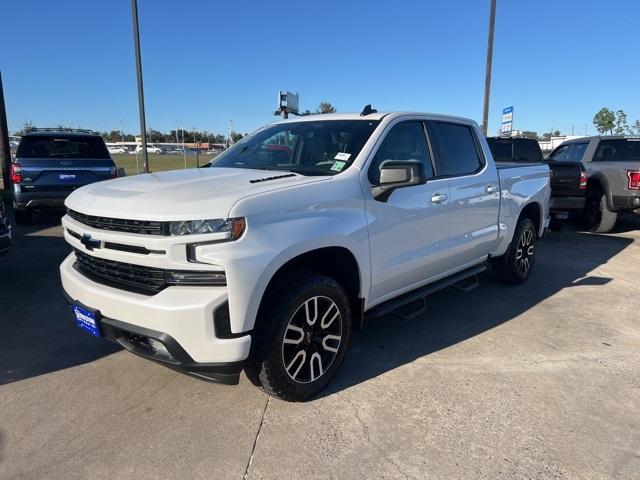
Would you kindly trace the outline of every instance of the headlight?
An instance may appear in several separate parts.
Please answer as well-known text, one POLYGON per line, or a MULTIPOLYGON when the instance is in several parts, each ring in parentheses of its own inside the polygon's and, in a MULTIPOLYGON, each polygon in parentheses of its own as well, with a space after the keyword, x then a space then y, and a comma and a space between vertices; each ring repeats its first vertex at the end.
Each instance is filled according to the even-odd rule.
POLYGON ((226 285, 226 274, 223 272, 199 271, 166 271, 165 276, 167 283, 171 285, 189 285, 193 286, 204 285, 202 286, 226 285))
POLYGON ((246 224, 244 218, 234 218, 232 219, 219 219, 203 220, 181 221, 169 222, 169 235, 174 236, 201 234, 221 234, 220 241, 229 240, 234 240, 240 237, 244 232, 246 224))

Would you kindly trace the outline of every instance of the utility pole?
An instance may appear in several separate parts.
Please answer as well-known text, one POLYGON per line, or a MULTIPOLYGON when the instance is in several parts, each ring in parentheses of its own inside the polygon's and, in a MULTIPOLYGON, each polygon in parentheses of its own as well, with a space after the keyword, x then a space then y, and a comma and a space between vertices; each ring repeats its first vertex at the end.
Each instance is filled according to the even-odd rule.
POLYGON ((134 45, 136 62, 136 66, 138 93, 138 97, 140 121, 140 125, 142 144, 142 150, 144 162, 144 172, 148 174, 149 170, 146 136, 146 129, 144 101, 142 70, 140 50, 139 29, 138 15, 137 0, 131 0, 131 4, 133 21, 134 45))
POLYGON ((488 118, 490 94, 491 78, 492 67, 493 47, 494 34, 495 14, 496 0, 490 0, 490 15, 488 39, 486 65, 484 99, 483 112, 482 129, 484 134, 487 135, 488 125, 488 118))
MULTIPOLYGON (((4 98, 2 77, 0 71, 0 161, 3 179, 3 183, 4 189, 8 191, 11 188, 9 176, 11 156, 6 111, 4 98)), ((0 197, 0 203, 2 200, 0 197)))

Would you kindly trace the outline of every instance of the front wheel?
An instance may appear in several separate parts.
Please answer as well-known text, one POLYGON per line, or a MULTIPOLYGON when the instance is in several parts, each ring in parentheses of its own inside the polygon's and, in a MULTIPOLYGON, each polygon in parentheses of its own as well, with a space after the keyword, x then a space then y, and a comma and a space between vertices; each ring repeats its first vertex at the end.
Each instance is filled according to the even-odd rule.
POLYGON ((532 220, 528 218, 521 218, 518 223, 512 240, 508 250, 504 255, 492 259, 492 269, 495 276, 501 281, 507 283, 516 285, 525 282, 528 278, 534 266, 537 234, 535 226, 532 220))
POLYGON ((288 274, 269 289, 254 330, 252 348, 247 368, 249 377, 257 378, 264 392, 288 401, 301 401, 317 393, 329 383, 342 363, 348 344, 351 327, 351 313, 348 298, 342 287, 334 279, 316 273, 300 271, 288 274))

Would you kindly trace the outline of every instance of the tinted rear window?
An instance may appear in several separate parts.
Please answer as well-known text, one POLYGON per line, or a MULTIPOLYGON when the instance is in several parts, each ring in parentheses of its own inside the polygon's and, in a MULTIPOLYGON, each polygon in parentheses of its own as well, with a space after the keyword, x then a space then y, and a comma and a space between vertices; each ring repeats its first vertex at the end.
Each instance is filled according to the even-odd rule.
POLYGON ((504 141, 493 138, 486 138, 493 157, 495 161, 504 162, 508 162, 512 161, 513 157, 512 147, 512 143, 508 141, 504 141))
POLYGON ((640 162, 640 140, 632 140, 619 139, 615 140, 602 140, 599 144, 598 148, 594 157, 594 161, 607 161, 640 162))
POLYGON ((62 158, 81 159, 109 159, 110 157, 107 149, 101 137, 81 136, 70 136, 66 135, 58 137, 43 135, 31 135, 23 137, 17 151, 17 157, 27 158, 56 159, 62 158))
POLYGON ((515 161, 522 162, 541 162, 542 158, 540 150, 537 141, 533 140, 519 140, 514 142, 514 157, 515 161))

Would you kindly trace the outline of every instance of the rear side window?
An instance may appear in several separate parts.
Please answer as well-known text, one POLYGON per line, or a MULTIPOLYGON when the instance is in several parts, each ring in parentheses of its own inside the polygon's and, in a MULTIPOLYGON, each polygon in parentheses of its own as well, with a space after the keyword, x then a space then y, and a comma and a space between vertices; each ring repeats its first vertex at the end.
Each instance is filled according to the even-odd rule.
POLYGON ((482 163, 474 137, 470 127, 464 125, 445 122, 431 121, 429 125, 431 133, 431 137, 434 141, 438 154, 439 163, 438 165, 439 169, 438 174, 442 176, 457 176, 471 174, 477 171, 482 167, 482 163))
POLYGON ((566 160, 570 161, 579 162, 581 161, 588 145, 588 143, 576 143, 572 144, 568 154, 566 160))
POLYGON ((110 159, 108 151, 101 137, 83 136, 62 136, 58 137, 42 135, 29 135, 22 138, 17 151, 17 157, 26 158, 51 159, 69 158, 72 159, 110 159))
POLYGON ((615 139, 615 140, 601 140, 593 160, 596 161, 607 161, 630 162, 640 162, 640 140, 615 139))
POLYGON ((488 138, 487 141, 493 157, 495 161, 502 162, 511 162, 513 158, 512 142, 508 141, 501 140, 493 138, 488 138))
POLYGON ((542 158, 540 150, 537 141, 533 140, 530 141, 526 140, 516 140, 514 143, 514 157, 515 161, 520 162, 541 162, 542 158))
POLYGON ((552 161, 563 161, 567 159, 570 147, 570 145, 565 145, 559 147, 550 154, 549 159, 552 161))
POLYGON ((379 184, 380 176, 380 169, 386 161, 400 160, 409 161, 420 161, 424 166, 424 170, 427 178, 432 178, 434 175, 433 167, 422 122, 416 121, 414 122, 406 122, 396 125, 388 132, 376 154, 368 171, 368 177, 370 182, 374 185, 379 184))

